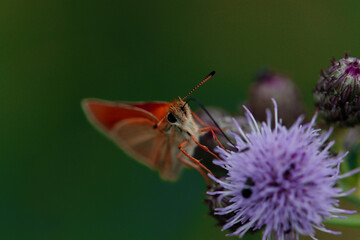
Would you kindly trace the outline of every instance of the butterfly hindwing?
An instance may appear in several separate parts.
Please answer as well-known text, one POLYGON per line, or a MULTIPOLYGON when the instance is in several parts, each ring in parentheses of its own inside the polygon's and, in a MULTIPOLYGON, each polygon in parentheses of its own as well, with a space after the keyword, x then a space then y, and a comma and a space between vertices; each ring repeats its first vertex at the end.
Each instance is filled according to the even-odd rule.
POLYGON ((114 129, 111 135, 114 141, 131 156, 140 162, 151 168, 159 171, 163 179, 170 180, 175 180, 177 179, 182 168, 182 166, 174 154, 174 153, 178 146, 171 146, 168 140, 168 136, 154 128, 152 122, 146 119, 136 118, 121 121, 114 129))

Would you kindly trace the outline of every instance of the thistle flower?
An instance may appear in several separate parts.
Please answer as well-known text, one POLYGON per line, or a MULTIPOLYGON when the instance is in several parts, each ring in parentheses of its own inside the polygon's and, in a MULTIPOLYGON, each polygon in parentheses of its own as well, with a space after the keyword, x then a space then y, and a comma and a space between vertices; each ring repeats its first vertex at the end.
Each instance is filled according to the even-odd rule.
POLYGON ((323 116, 325 120, 331 123, 339 123, 342 125, 352 126, 360 123, 360 63, 359 59, 347 55, 338 61, 332 60, 332 63, 326 71, 322 71, 315 90, 314 91, 314 98, 315 106, 319 108, 319 113, 323 116))
POLYGON ((335 142, 325 144, 332 131, 321 134, 319 129, 314 129, 316 114, 310 123, 301 126, 301 117, 289 128, 282 125, 278 118, 276 103, 273 99, 274 107, 275 122, 273 129, 271 123, 271 115, 268 110, 267 122, 263 122, 261 128, 257 125, 253 116, 245 106, 247 117, 253 132, 245 134, 239 126, 235 134, 237 151, 227 151, 217 148, 222 160, 214 160, 214 164, 219 165, 227 171, 227 176, 223 179, 212 177, 215 182, 221 186, 218 190, 210 190, 207 195, 214 197, 213 202, 223 203, 214 210, 214 214, 226 216, 230 216, 223 225, 223 230, 238 226, 228 236, 243 236, 248 232, 263 229, 263 239, 296 239, 301 235, 308 235, 314 239, 315 229, 334 234, 341 233, 326 229, 323 222, 326 218, 344 218, 336 214, 352 214, 356 211, 338 209, 339 200, 334 198, 351 194, 355 189, 345 192, 340 188, 336 186, 337 180, 357 173, 360 169, 356 169, 340 176, 339 167, 345 155, 335 156, 328 151, 335 142))
POLYGON ((258 122, 259 121, 265 121, 266 117, 265 110, 271 107, 271 98, 275 98, 278 104, 280 109, 282 109, 280 116, 282 118, 284 126, 290 126, 300 115, 304 114, 304 108, 302 99, 299 91, 297 87, 289 77, 282 75, 277 74, 276 72, 268 69, 263 69, 258 72, 255 82, 250 89, 248 104, 250 110, 258 122))

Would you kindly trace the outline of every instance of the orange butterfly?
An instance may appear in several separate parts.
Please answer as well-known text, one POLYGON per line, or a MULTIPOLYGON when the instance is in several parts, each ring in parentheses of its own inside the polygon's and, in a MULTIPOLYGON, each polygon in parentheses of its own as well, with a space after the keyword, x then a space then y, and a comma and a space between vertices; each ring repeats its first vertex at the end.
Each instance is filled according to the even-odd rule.
POLYGON ((209 180, 202 168, 211 173, 200 161, 191 156, 197 145, 217 158, 219 157, 210 151, 206 146, 201 145, 198 141, 202 132, 211 131, 217 140, 216 136, 212 127, 205 125, 190 109, 188 105, 184 100, 196 89, 204 83, 214 75, 216 71, 212 71, 208 76, 183 98, 180 98, 171 102, 113 102, 95 99, 87 99, 83 100, 82 105, 85 113, 90 122, 131 156, 140 162, 153 169, 157 169, 163 179, 173 181, 177 179, 184 164, 192 167, 198 170, 204 177, 209 184, 209 180), (204 127, 200 129, 195 120, 195 119, 204 127), (188 158, 182 158, 184 154, 188 158))

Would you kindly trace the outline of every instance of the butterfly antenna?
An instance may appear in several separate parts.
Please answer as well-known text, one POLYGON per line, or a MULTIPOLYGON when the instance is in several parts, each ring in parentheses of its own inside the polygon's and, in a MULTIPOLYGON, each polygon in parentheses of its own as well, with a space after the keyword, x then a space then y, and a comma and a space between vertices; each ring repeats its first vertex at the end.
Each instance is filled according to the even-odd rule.
POLYGON ((215 120, 208 111, 205 107, 200 101, 195 98, 189 98, 191 99, 187 100, 186 105, 189 101, 193 101, 197 103, 203 110, 208 116, 209 117, 216 127, 229 142, 230 143, 234 146, 235 146, 235 145, 223 131, 215 120))
POLYGON ((184 100, 190 95, 199 87, 202 85, 212 77, 216 72, 217 71, 213 71, 205 77, 202 81, 187 94, 182 100, 184 100))

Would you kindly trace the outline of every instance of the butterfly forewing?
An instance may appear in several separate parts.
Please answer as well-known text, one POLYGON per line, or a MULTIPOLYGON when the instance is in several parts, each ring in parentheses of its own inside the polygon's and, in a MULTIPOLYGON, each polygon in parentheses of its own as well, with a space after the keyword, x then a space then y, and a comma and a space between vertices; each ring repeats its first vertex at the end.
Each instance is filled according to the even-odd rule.
POLYGON ((145 118, 151 120, 155 123, 166 114, 166 110, 168 109, 169 103, 162 102, 140 103, 121 103, 100 100, 96 99, 85 99, 82 104, 85 112, 91 123, 101 130, 109 131, 120 121, 132 118, 145 118))
POLYGON ((154 128, 155 124, 168 113, 170 103, 161 102, 139 103, 120 103, 98 100, 84 100, 83 107, 85 112, 90 121, 100 130, 113 140, 132 157, 147 166, 160 172, 161 177, 167 180, 176 180, 182 168, 182 164, 175 158, 178 151, 177 142, 173 143, 171 136, 164 132, 154 128))

